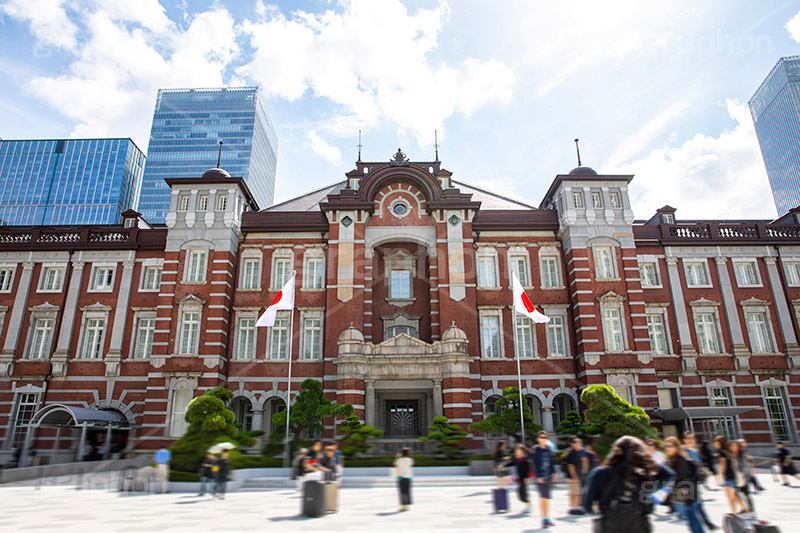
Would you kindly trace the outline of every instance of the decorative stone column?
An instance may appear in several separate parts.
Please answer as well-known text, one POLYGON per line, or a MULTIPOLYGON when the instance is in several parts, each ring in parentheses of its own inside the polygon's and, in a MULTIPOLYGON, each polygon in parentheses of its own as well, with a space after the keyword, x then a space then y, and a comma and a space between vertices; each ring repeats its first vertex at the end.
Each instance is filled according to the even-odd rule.
POLYGON ((791 312, 787 304, 784 290, 777 267, 775 258, 765 256, 764 260, 766 264, 769 281, 782 336, 785 344, 785 352, 788 359, 789 367, 795 369, 800 367, 800 349, 793 325, 791 316, 791 312))
MULTIPOLYGON (((112 377, 119 376, 122 354, 121 350, 125 329, 128 310, 132 276, 135 263, 132 259, 123 262, 123 267, 114 320, 111 335, 109 350, 106 356, 106 377, 112 377)), ((131 336, 135 336, 135 332, 131 336)))
POLYGON ((69 359, 69 349, 73 336, 76 313, 85 263, 82 261, 73 261, 66 301, 64 306, 56 349, 52 358, 52 376, 62 377, 66 375, 66 369, 69 359))
POLYGON ((666 257, 671 294, 674 305, 679 337, 680 348, 680 352, 683 362, 684 370, 689 371, 696 371, 696 364, 697 352, 692 343, 690 328, 677 265, 678 261, 677 257, 666 257))
POLYGON ((22 265, 22 271, 17 292, 9 321, 8 329, 0 358, 0 375, 11 375, 16 357, 19 337, 19 333, 26 308, 29 294, 32 277, 32 273, 35 263, 33 262, 24 262, 22 265))
POLYGON ((264 409, 252 409, 252 430, 255 431, 262 430, 263 426, 263 417, 264 409))
POLYGON ((376 421, 376 403, 375 384, 375 380, 369 379, 365 381, 366 390, 364 403, 365 405, 365 424, 375 427, 376 421))
POLYGON ((433 379, 433 391, 432 395, 433 407, 433 413, 434 417, 440 416, 444 416, 443 402, 442 381, 441 379, 433 379))
POLYGON ((553 406, 547 407, 542 407, 541 413, 542 417, 542 426, 544 431, 551 433, 554 431, 553 414, 553 406))
POLYGON ((727 267, 727 258, 723 257, 714 257, 716 264, 720 283, 724 306, 732 341, 732 352, 736 360, 737 368, 746 370, 749 369, 749 357, 750 353, 745 343, 731 282, 727 267))

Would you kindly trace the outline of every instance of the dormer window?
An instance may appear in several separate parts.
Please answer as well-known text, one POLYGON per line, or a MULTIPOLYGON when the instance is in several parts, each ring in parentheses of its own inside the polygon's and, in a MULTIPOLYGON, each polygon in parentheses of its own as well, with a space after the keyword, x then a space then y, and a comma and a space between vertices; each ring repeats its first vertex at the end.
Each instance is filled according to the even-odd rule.
POLYGON ((674 216, 671 214, 662 214, 661 216, 663 225, 664 224, 674 224, 674 216))

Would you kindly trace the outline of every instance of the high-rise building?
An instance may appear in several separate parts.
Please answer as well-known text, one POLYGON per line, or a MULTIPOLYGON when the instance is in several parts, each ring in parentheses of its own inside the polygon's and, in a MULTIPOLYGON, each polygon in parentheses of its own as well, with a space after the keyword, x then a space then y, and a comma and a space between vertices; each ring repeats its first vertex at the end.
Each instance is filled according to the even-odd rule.
POLYGON ((96 225, 121 223, 121 213, 129 209, 135 209, 142 178, 145 159, 144 155, 130 138, 96 139, 4 140, 0 141, 0 225, 96 225))
POLYGON ((778 214, 782 215, 800 204, 800 55, 780 59, 757 90, 749 102, 750 108, 778 214))
POLYGON ((138 208, 145 219, 151 222, 163 222, 169 208, 170 190, 164 179, 198 176, 210 167, 217 166, 219 141, 223 141, 221 164, 233 177, 243 177, 260 207, 268 207, 273 203, 276 171, 277 136, 262 101, 257 87, 240 87, 234 88, 186 89, 160 89, 158 93, 149 141, 148 156, 138 208))

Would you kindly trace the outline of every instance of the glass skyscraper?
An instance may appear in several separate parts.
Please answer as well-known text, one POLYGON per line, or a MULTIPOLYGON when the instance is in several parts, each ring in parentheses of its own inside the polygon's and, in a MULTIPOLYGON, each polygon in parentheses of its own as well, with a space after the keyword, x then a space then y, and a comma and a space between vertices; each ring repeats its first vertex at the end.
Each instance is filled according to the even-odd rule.
POLYGON ((791 209, 800 205, 800 56, 781 58, 757 90, 749 102, 750 108, 778 214, 783 215, 791 209))
POLYGON ((273 203, 276 171, 277 136, 262 101, 257 87, 189 89, 160 89, 158 93, 152 124, 146 165, 138 208, 146 221, 159 223, 164 221, 169 206, 170 190, 164 178, 200 177, 206 169, 217 165, 219 141, 223 142, 220 166, 229 172, 232 177, 243 177, 260 207, 268 207, 273 203))
POLYGON ((0 140, 0 225, 100 225, 122 223, 121 212, 135 208, 143 173, 145 156, 129 138, 103 139, 4 140, 0 140))

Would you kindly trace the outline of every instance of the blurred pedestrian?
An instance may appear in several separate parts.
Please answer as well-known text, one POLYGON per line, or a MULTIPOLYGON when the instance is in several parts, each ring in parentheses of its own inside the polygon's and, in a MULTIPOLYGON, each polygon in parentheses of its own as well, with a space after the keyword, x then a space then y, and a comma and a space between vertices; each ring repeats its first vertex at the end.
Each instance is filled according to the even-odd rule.
POLYGON ((337 481, 336 463, 335 452, 335 447, 329 445, 324 448, 323 454, 318 463, 322 472, 323 480, 326 481, 337 481))
POLYGON ((750 496, 749 489, 749 480, 751 476, 751 469, 750 464, 739 442, 740 441, 730 441, 729 448, 734 464, 736 479, 736 488, 739 499, 746 504, 749 512, 754 512, 753 500, 750 496))
POLYGON ((792 461, 792 456, 790 451, 786 449, 783 442, 779 441, 776 445, 777 448, 775 454, 776 464, 779 468, 780 479, 784 486, 791 486, 788 479, 788 475, 800 480, 800 477, 794 468, 792 461))
POLYGON ((564 463, 566 467, 565 476, 567 480, 567 484, 569 497, 569 504, 568 513, 572 515, 582 515, 586 513, 581 506, 581 495, 582 483, 589 471, 590 462, 588 453, 583 448, 581 439, 573 435, 568 440, 570 448, 564 463))
POLYGON ((292 478, 296 480, 296 486, 298 491, 302 491, 304 473, 304 461, 308 452, 308 448, 300 448, 297 453, 292 463, 292 478))
MULTIPOLYGON (((691 432, 685 432, 683 442, 684 450, 689 459, 694 462, 701 472, 698 478, 703 477, 702 483, 704 487, 709 487, 708 478, 714 475, 707 468, 703 461, 700 453, 696 449, 696 440, 695 435, 691 432)), ((696 508, 697 514, 709 530, 718 529, 718 526, 711 521, 706 512, 703 503, 703 499, 700 493, 700 482, 697 486, 698 493, 696 500, 696 508)))
POLYGON ((214 454, 208 451, 201 462, 200 469, 201 482, 198 496, 202 497, 205 495, 207 483, 213 485, 215 481, 215 474, 214 470, 217 464, 217 460, 214 454))
POLYGON ((706 486, 709 490, 714 491, 718 490, 713 485, 710 480, 715 479, 717 474, 716 469, 716 456, 714 451, 712 451, 711 447, 707 441, 703 441, 700 446, 700 455, 703 466, 707 469, 707 481, 706 486))
POLYGON ((651 456, 656 464, 662 465, 666 462, 666 457, 660 449, 659 443, 655 439, 651 437, 647 437, 644 442, 647 447, 648 452, 651 456))
POLYGON ((332 446, 334 450, 336 470, 336 478, 341 479, 343 475, 344 463, 344 455, 338 447, 338 443, 334 442, 331 446, 332 446))
POLYGON ((528 485, 530 482, 530 475, 531 473, 527 450, 522 444, 516 445, 514 457, 507 465, 515 468, 515 477, 518 484, 518 497, 525 505, 522 513, 527 514, 530 512, 530 505, 528 495, 528 485))
POLYGON ((549 516, 551 493, 552 485, 556 484, 557 478, 553 454, 548 444, 547 433, 541 430, 537 435, 538 446, 534 447, 530 453, 530 461, 534 478, 539 495, 540 511, 542 519, 542 528, 548 528, 554 525, 549 516))
POLYGON ((397 457, 394 462, 394 468, 398 486, 400 505, 399 512, 408 511, 409 507, 412 503, 411 492, 411 485, 413 474, 414 459, 410 457, 410 448, 404 447, 398 452, 397 457))
POLYGON ((497 442, 493 455, 493 468, 497 481, 497 488, 506 489, 510 483, 510 474, 505 464, 511 459, 508 455, 506 448, 506 442, 501 440, 497 442))
POLYGON ((225 499, 226 486, 230 476, 231 467, 231 463, 228 450, 223 450, 220 457, 217 461, 216 469, 216 477, 213 496, 214 496, 220 499, 225 499))
POLYGON ((319 459, 321 458, 322 442, 316 439, 308 450, 303 461, 304 473, 304 481, 308 481, 312 480, 319 481, 323 481, 323 471, 319 464, 319 459))
POLYGON ((156 487, 161 487, 161 492, 169 492, 168 487, 169 467, 172 456, 171 452, 167 449, 162 447, 155 453, 156 471, 156 487))
POLYGON ((721 435, 714 438, 714 444, 718 454, 718 468, 719 472, 718 477, 719 484, 723 486, 728 503, 732 513, 736 514, 740 507, 745 513, 748 509, 737 492, 737 468, 735 463, 736 459, 732 457, 727 439, 721 435))
POLYGON ((750 467, 750 475, 747 483, 752 483, 754 490, 758 492, 766 490, 761 484, 756 474, 756 465, 754 459, 747 451, 748 444, 745 439, 739 439, 740 452, 748 463, 750 467))
POLYGON ((671 496, 679 513, 679 517, 684 518, 688 521, 689 530, 693 533, 705 533, 698 511, 697 506, 699 499, 699 494, 697 480, 697 471, 700 466, 690 460, 677 437, 668 437, 665 442, 666 465, 675 472, 674 487, 671 496))

